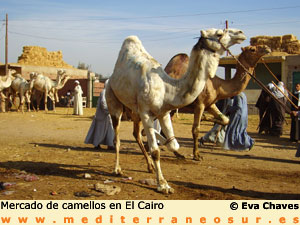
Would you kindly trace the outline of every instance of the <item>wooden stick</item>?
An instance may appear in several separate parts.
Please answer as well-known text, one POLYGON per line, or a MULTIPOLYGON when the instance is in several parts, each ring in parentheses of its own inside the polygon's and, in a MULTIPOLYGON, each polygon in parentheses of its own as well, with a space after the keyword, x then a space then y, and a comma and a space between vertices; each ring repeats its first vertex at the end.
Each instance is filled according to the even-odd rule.
POLYGON ((295 105, 288 97, 276 84, 272 81, 273 85, 283 94, 286 98, 293 106, 293 107, 297 108, 299 107, 295 105))
MULTIPOLYGON (((278 83, 279 81, 272 71, 270 69, 265 62, 263 58, 262 59, 261 58, 262 62, 270 73, 277 81, 278 83)), ((288 90, 286 91, 293 97, 299 101, 299 99, 295 96, 284 86, 282 86, 286 89, 284 90, 288 90)))

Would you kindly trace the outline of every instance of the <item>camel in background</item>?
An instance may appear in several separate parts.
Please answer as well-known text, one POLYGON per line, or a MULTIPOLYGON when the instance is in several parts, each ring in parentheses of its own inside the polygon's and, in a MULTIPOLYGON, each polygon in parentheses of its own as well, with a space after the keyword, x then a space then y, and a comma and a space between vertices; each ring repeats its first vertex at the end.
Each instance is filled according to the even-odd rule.
MULTIPOLYGON (((57 72, 57 76, 55 81, 51 80, 49 77, 33 72, 30 75, 30 90, 32 91, 33 87, 34 88, 44 94, 44 99, 45 109, 46 113, 48 111, 47 104, 47 98, 49 97, 53 103, 53 108, 55 112, 55 101, 57 102, 59 101, 58 96, 58 90, 62 88, 70 77, 65 74, 65 70, 58 70, 57 72)), ((41 95, 37 94, 37 110, 39 110, 39 106, 41 97, 41 95)))
POLYGON ((30 112, 31 95, 30 90, 30 83, 24 78, 19 74, 17 74, 15 79, 12 81, 11 86, 11 93, 12 91, 14 105, 16 105, 16 96, 19 95, 20 102, 19 107, 16 107, 18 112, 21 108, 21 112, 24 113, 24 102, 28 103, 27 104, 27 110, 30 112))
POLYGON ((15 79, 15 75, 16 71, 12 69, 9 69, 8 72, 8 74, 4 76, 0 76, 0 91, 1 107, 1 111, 3 112, 7 111, 5 109, 5 102, 7 98, 3 91, 11 86, 12 81, 15 79))
MULTIPOLYGON (((251 78, 250 76, 240 64, 237 64, 236 68, 236 72, 233 78, 229 80, 222 79, 216 76, 208 79, 203 90, 197 98, 192 104, 187 106, 194 109, 194 120, 192 129, 193 139, 193 156, 195 160, 202 160, 198 149, 198 138, 200 131, 200 123, 204 110, 206 110, 214 116, 214 122, 217 122, 223 125, 227 125, 229 123, 229 119, 219 111, 215 104, 219 100, 233 97, 242 92, 247 86, 251 78)), ((239 56, 238 59, 250 73, 253 73, 257 63, 263 56, 271 52, 271 50, 268 46, 262 45, 255 46, 249 46, 242 48, 242 52, 239 56)), ((184 73, 188 64, 189 58, 186 54, 178 54, 172 58, 166 67, 166 71, 171 77, 179 79, 184 73), (183 72, 180 76, 178 71, 183 72)))

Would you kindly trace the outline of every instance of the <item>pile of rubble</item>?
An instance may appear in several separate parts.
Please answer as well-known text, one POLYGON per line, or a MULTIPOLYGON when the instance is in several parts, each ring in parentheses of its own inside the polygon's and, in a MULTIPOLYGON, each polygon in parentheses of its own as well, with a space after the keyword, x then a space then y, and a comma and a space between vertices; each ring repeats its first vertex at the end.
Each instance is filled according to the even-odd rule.
POLYGON ((41 66, 46 66, 64 68, 72 68, 74 67, 64 62, 63 59, 62 51, 60 51, 48 52, 46 48, 37 46, 24 46, 22 55, 18 57, 18 64, 30 65, 41 66))
POLYGON ((287 34, 289 35, 277 36, 260 36, 252 37, 250 40, 250 44, 253 45, 258 45, 263 44, 268 46, 271 48, 272 52, 285 52, 289 54, 300 54, 300 42, 297 38, 297 37, 291 34, 287 34))

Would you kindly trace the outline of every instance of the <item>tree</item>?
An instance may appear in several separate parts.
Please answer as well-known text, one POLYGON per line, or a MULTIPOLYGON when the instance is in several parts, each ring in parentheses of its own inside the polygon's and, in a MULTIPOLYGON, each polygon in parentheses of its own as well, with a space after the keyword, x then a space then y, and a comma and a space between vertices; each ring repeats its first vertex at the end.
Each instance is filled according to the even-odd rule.
POLYGON ((79 62, 77 68, 78 69, 82 69, 86 70, 91 71, 91 65, 88 65, 82 62, 79 62))

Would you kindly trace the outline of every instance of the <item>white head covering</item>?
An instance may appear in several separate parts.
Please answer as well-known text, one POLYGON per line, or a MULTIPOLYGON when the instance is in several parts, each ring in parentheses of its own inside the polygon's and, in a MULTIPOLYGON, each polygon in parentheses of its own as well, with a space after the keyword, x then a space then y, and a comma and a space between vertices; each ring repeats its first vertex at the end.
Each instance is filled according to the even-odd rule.
POLYGON ((274 83, 268 83, 267 86, 268 89, 271 90, 275 87, 273 84, 274 83))
POLYGON ((74 83, 79 84, 81 83, 77 80, 76 79, 74 83))
POLYGON ((283 92, 284 94, 285 90, 284 87, 284 83, 280 81, 277 86, 278 86, 278 89, 276 88, 275 87, 274 95, 278 98, 282 98, 285 96, 281 93, 283 92), (277 90, 279 89, 280 89, 281 90, 277 90))

